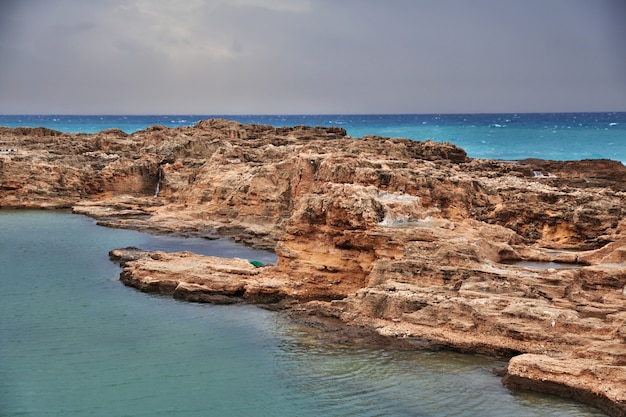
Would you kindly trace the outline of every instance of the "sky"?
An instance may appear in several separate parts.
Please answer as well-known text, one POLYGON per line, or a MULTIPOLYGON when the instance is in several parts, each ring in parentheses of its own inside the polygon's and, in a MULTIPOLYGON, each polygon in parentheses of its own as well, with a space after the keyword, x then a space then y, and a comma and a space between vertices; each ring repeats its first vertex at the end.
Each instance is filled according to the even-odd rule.
POLYGON ((365 114, 388 113, 466 113, 626 111, 626 0, 195 0, 1 0, 0 5, 0 114, 365 114))

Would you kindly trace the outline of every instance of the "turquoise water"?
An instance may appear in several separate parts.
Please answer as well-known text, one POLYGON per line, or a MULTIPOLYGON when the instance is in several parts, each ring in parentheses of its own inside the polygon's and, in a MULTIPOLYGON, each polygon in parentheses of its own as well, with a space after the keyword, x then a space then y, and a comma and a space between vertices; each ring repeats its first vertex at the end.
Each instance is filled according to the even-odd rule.
POLYGON ((485 114, 375 115, 225 115, 95 116, 41 115, 0 115, 0 126, 42 126, 66 132, 82 132, 93 133, 110 128, 120 128, 129 134, 156 124, 170 127, 189 126, 200 120, 215 117, 221 117, 245 123, 254 123, 281 126, 309 125, 316 126, 337 126, 345 128, 350 136, 357 137, 372 135, 391 137, 402 137, 418 140, 430 139, 441 142, 450 142, 464 148, 470 157, 510 160, 533 158, 560 160, 571 160, 603 158, 626 162, 626 113, 551 113, 485 114))
MULTIPOLYGON (((218 306, 180 302, 173 299, 145 294, 122 285, 118 280, 119 267, 108 260, 108 250, 123 246, 153 247, 163 245, 163 239, 136 232, 99 227, 89 218, 56 211, 0 211, 0 416, 26 416, 191 416, 396 416, 434 417, 451 416, 510 416, 575 417, 602 416, 598 411, 568 400, 528 393, 511 393, 489 370, 504 363, 484 356, 441 352, 397 351, 368 346, 350 346, 326 342, 315 331, 289 323, 280 315, 250 306, 218 306)), ((215 241, 195 241, 191 249, 230 256, 262 258, 268 254, 215 241)), ((173 237, 166 240, 168 249, 178 245, 173 237)), ((180 240, 187 250, 190 242, 180 240)))

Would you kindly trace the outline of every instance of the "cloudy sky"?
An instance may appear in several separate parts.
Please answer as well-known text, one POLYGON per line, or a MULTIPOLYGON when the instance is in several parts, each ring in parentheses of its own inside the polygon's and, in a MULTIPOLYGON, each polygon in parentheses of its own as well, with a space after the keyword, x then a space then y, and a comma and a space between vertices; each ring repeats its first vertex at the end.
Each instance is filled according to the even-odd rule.
POLYGON ((2 0, 0 7, 0 114, 274 114, 349 113, 431 113, 581 111, 626 111, 626 0, 199 0, 2 0))

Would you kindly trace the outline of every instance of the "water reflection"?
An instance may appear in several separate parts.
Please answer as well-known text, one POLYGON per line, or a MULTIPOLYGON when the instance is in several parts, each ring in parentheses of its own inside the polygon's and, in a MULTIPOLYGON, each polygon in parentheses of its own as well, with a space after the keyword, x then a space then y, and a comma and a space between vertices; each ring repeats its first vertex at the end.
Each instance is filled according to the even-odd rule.
POLYGON ((292 327, 289 337, 285 339, 277 355, 291 384, 292 396, 305 395, 314 396, 317 412, 304 415, 379 416, 396 416, 435 417, 450 416, 467 417, 482 416, 517 417, 521 415, 540 415, 548 417, 601 416, 605 414, 580 404, 567 402, 560 398, 531 392, 512 392, 503 386, 492 370, 506 365, 506 362, 482 355, 464 354, 448 351, 416 351, 400 350, 370 346, 358 346, 333 343, 327 343, 316 330, 292 327))

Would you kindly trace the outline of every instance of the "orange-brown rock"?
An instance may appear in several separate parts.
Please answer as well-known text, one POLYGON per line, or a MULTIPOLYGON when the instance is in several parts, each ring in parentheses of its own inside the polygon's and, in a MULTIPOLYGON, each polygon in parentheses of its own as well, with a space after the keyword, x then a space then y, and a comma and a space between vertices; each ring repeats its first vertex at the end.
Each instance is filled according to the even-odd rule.
POLYGON ((255 267, 250 261, 236 258, 230 259, 197 255, 189 252, 171 253, 157 252, 151 253, 134 248, 112 250, 109 257, 125 266, 120 278, 124 284, 135 287, 145 292, 163 294, 190 301, 205 302, 220 304, 229 304, 243 301, 267 304, 280 302, 293 292, 294 282, 285 278, 277 279, 273 275, 263 274, 265 268, 255 267))
POLYGON ((124 262, 123 282, 146 291, 156 291, 192 301, 269 303, 292 309, 300 318, 327 317, 410 346, 441 345, 463 350, 513 356, 504 381, 507 385, 575 396, 619 417, 626 415, 626 227, 624 216, 626 167, 615 161, 497 161, 466 158, 465 152, 453 145, 376 137, 350 138, 339 128, 279 128, 208 119, 192 127, 170 129, 157 126, 129 135, 114 129, 91 135, 70 135, 43 129, 0 129, 0 148, 12 151, 0 154, 0 207, 73 207, 74 211, 98 218, 103 225, 199 236, 230 235, 245 243, 276 250, 278 265, 256 268, 245 260, 227 260, 196 255, 134 252, 111 253, 124 262))

